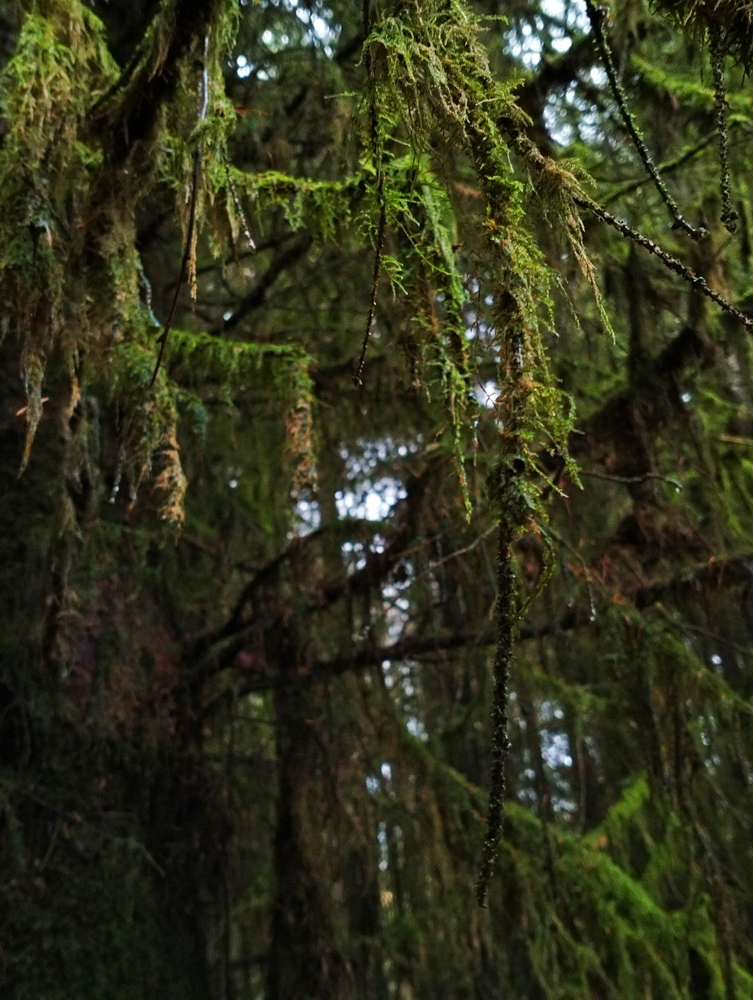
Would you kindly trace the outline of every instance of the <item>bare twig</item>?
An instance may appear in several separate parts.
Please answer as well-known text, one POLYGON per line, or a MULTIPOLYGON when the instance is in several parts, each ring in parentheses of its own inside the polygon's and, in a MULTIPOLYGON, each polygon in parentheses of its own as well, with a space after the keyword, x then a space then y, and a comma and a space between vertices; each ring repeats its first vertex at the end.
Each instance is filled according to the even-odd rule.
POLYGON ((628 485, 641 483, 651 479, 656 479, 670 484, 678 490, 682 490, 682 485, 677 480, 670 476, 650 472, 643 474, 629 477, 600 473, 596 471, 592 471, 580 469, 578 474, 594 478, 628 485))
POLYGON ((747 656, 753 655, 753 649, 750 647, 744 647, 735 642, 703 628, 687 622, 680 622, 682 628, 699 634, 718 643, 734 650, 742 655, 747 656))
MULTIPOLYGON (((675 158, 658 165, 658 170, 665 175, 675 171, 698 155, 712 143, 716 137, 716 131, 709 133, 691 147, 675 158)), ((650 182, 651 178, 642 177, 631 181, 627 181, 615 188, 602 202, 605 206, 622 197, 640 188, 650 182)))

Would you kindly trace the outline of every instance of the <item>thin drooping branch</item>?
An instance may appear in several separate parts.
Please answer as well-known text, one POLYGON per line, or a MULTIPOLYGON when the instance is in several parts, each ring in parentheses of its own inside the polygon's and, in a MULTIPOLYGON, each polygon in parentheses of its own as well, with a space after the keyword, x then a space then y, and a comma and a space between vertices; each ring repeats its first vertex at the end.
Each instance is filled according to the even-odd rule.
POLYGON ((614 97, 624 124, 643 164, 671 215, 673 220, 673 228, 681 228, 694 239, 700 239, 706 231, 702 228, 693 228, 681 214, 664 181, 658 171, 627 103, 627 96, 617 74, 613 58, 604 30, 604 21, 607 15, 605 9, 595 6, 592 0, 586 0, 588 16, 614 97))
MULTIPOLYGON (((623 220, 614 216, 599 204, 583 194, 573 191, 572 196, 574 204, 590 211, 624 236, 659 258, 666 267, 678 275, 740 322, 749 332, 753 332, 753 318, 735 307, 722 295, 711 288, 705 278, 692 270, 658 244, 641 233, 623 220)), ((549 162, 525 135, 518 123, 509 118, 504 118, 499 121, 500 129, 513 147, 525 157, 527 152, 529 160, 539 168, 543 170, 549 162)))
POLYGON ((656 243, 622 220, 614 216, 597 203, 583 196, 575 196, 574 200, 577 205, 590 211, 625 237, 659 258, 665 267, 679 276, 741 323, 749 332, 753 333, 753 318, 735 307, 723 296, 711 288, 705 278, 694 271, 656 243))
MULTIPOLYGON (((716 130, 708 133, 696 143, 685 150, 679 155, 668 161, 659 164, 658 169, 662 174, 666 175, 679 169, 702 152, 713 142, 717 135, 716 130)), ((617 186, 613 192, 603 199, 602 204, 606 206, 630 193, 639 189, 650 182, 651 178, 641 177, 635 180, 627 181, 617 186)))
POLYGON ((637 609, 642 610, 656 603, 669 601, 680 605, 707 589, 718 590, 722 588, 742 585, 749 587, 753 585, 753 553, 744 553, 733 557, 716 559, 692 573, 669 581, 639 588, 631 595, 631 599, 637 609))
POLYGON ((171 307, 164 327, 158 340, 159 350, 153 373, 149 385, 149 389, 153 387, 161 366, 168 338, 176 311, 180 294, 186 277, 193 244, 200 173, 201 157, 200 147, 198 145, 194 153, 190 199, 189 221, 187 229, 185 245, 178 280, 176 284, 171 307))
POLYGON ((646 472, 642 474, 633 476, 625 476, 601 473, 594 470, 579 469, 579 475, 584 476, 625 485, 632 485, 644 483, 648 480, 656 480, 664 482, 674 486, 676 490, 680 491, 683 487, 676 478, 656 472, 646 472))

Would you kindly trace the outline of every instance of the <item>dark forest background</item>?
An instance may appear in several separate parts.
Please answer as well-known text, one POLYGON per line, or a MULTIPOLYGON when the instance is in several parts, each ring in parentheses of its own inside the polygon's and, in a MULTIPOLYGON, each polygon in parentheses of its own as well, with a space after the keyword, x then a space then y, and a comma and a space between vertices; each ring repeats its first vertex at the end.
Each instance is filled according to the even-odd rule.
POLYGON ((388 1000, 743 1000, 753 998, 753 319, 753 220, 751 202, 753 3, 730 0, 613 0, 603 9, 574 0, 29 0, 1 2, 0 21, 0 988, 12 1000, 388 1000))

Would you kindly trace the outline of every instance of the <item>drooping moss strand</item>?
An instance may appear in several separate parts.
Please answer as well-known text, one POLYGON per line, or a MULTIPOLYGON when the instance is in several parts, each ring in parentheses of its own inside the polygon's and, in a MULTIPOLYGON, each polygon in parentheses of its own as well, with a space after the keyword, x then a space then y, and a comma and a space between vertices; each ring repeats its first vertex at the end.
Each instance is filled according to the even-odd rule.
MULTIPOLYGON (((163 358, 170 330, 176 311, 179 297, 194 251, 194 238, 201 167, 201 143, 198 141, 194 152, 190 196, 189 220, 187 229, 185 246, 180 271, 167 321, 158 342, 160 346, 156 364, 149 385, 150 390, 155 383, 163 358)), ((207 36, 204 42, 204 56, 201 83, 201 105, 199 113, 199 122, 206 120, 209 98, 208 62, 208 52, 209 40, 207 36)))
POLYGON ((491 771, 486 835, 483 846, 476 887, 476 897, 480 906, 485 907, 490 882, 494 871, 496 854, 499 844, 504 816, 505 772, 510 746, 507 715, 508 689, 513 650, 513 630, 515 618, 515 577, 511 561, 512 528, 508 520, 502 519, 499 528, 497 564, 496 647, 494 666, 494 687, 492 717, 491 771))
POLYGON ((729 152, 728 116, 729 105, 727 100, 724 76, 724 53, 720 43, 718 29, 709 27, 709 45, 714 87, 714 112, 715 124, 718 141, 720 168, 720 186, 722 205, 721 220, 729 233, 735 233, 738 216, 732 204, 729 152))

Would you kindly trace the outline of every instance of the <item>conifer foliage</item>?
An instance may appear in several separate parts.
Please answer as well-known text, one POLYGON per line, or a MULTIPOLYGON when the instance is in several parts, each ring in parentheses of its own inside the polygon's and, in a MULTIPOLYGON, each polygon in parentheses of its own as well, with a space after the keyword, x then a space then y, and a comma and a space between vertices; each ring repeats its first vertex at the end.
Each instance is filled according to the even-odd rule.
POLYGON ((0 8, 0 530, 0 985, 18 1000, 181 998, 300 1000, 521 997, 533 1000, 753 1000, 753 609, 753 400, 750 169, 753 6, 744 2, 685 0, 505 0, 10 0, 0 8))

